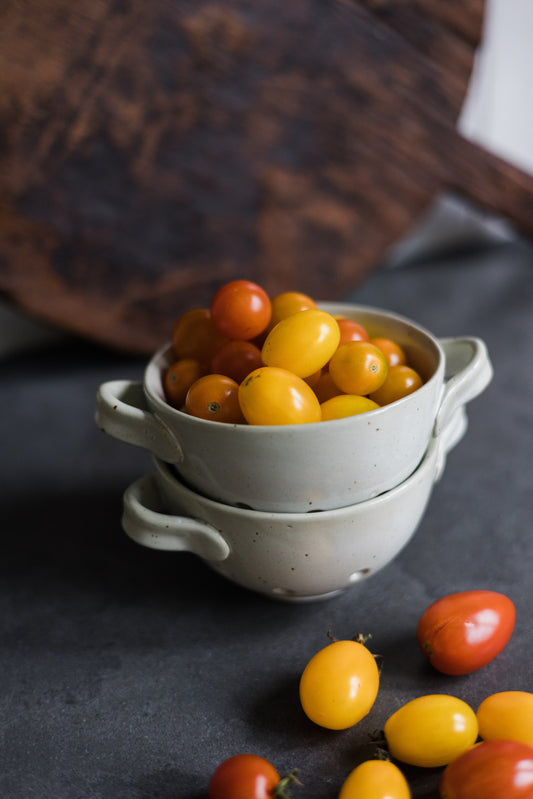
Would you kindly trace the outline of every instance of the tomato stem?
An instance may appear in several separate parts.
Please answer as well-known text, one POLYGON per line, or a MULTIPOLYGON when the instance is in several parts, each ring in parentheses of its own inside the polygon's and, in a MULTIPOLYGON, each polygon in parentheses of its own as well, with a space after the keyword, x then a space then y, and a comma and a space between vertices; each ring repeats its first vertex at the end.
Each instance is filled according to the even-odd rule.
POLYGON ((296 777, 297 769, 281 778, 274 790, 273 799, 290 799, 290 792, 287 790, 292 782, 302 787, 301 781, 296 777))

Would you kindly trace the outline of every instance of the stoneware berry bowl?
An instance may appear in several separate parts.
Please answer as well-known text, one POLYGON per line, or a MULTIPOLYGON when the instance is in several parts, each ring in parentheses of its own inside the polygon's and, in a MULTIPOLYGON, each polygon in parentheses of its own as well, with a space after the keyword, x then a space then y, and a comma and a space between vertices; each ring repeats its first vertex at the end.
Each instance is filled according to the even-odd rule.
POLYGON ((278 426, 233 425, 196 418, 172 407, 165 400, 162 378, 173 359, 171 346, 167 345, 157 352, 147 366, 143 381, 114 380, 101 385, 97 394, 96 422, 104 431, 122 441, 149 449, 159 460, 173 465, 176 475, 194 490, 214 500, 234 506, 279 513, 294 513, 341 508, 373 498, 404 482, 419 465, 431 442, 439 436, 457 409, 480 394, 492 379, 492 369, 484 342, 474 337, 438 339, 419 325, 397 314, 365 306, 336 303, 320 303, 320 307, 332 314, 356 320, 366 328, 371 338, 380 335, 393 339, 403 347, 410 363, 422 376, 425 384, 409 396, 369 412, 341 419, 309 424, 278 426))
POLYGON ((174 467, 156 458, 154 472, 139 479, 124 493, 122 525, 128 536, 139 544, 156 550, 193 552, 222 576, 244 587, 281 600, 300 602, 329 598, 373 575, 389 563, 407 544, 419 526, 435 483, 442 475, 447 454, 465 433, 467 422, 464 408, 460 407, 437 436, 432 436, 421 462, 412 475, 399 485, 377 497, 346 507, 313 513, 278 513, 248 510, 217 502, 193 491, 180 480, 174 467))

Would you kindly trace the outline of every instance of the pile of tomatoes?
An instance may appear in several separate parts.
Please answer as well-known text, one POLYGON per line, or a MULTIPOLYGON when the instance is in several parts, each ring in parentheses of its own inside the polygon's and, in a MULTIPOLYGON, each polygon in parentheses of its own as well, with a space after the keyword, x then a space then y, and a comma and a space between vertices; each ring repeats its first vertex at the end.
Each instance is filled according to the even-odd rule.
POLYGON ((172 347, 175 359, 164 375, 165 396, 169 404, 191 415, 208 420, 237 424, 268 425, 299 424, 330 420, 362 413, 390 403, 418 389, 423 383, 420 374, 408 364, 405 351, 398 343, 386 337, 371 338, 363 326, 354 320, 335 317, 318 307, 313 299, 299 292, 287 291, 271 299, 262 287, 248 280, 236 280, 225 284, 214 294, 209 308, 194 308, 182 314, 173 326, 172 347))
MULTIPOLYGON (((411 791, 400 764, 424 768, 443 768, 439 784, 440 799, 533 799, 533 693, 522 691, 504 691, 486 697, 475 712, 462 698, 445 693, 418 696, 395 710, 386 720, 379 743, 381 757, 365 760, 351 771, 339 789, 338 799, 410 799, 411 791)), ((426 609, 419 620, 416 632, 420 649, 436 669, 446 674, 461 675, 478 670, 499 654, 510 640, 515 621, 515 607, 509 598, 497 592, 476 590, 456 593, 439 599, 426 609)), ((356 724, 372 710, 380 685, 380 666, 362 638, 334 641, 312 656, 301 675, 299 693, 302 709, 311 721, 327 729, 344 730, 356 724)), ((209 786, 209 799, 281 799, 292 783, 299 781, 293 773, 282 778, 270 762, 256 755, 238 754, 225 760, 213 773, 209 786)))

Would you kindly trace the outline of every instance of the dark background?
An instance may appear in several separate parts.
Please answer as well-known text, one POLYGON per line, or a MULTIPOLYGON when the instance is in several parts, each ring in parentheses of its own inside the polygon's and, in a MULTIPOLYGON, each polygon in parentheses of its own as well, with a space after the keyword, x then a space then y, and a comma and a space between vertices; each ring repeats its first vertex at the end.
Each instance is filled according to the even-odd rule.
MULTIPOLYGON (((195 556, 148 551, 130 541, 120 529, 121 495, 128 484, 151 468, 149 454, 105 436, 93 422, 95 391, 105 379, 141 377, 145 359, 125 357, 72 337, 4 359, 0 384, 2 485, 0 511, 3 550, 0 568, 1 692, 0 794, 7 799, 196 799, 205 796, 210 774, 222 759, 245 750, 271 759, 281 773, 297 767, 304 786, 293 793, 306 799, 334 799, 351 768, 374 751, 368 739, 404 701, 428 692, 450 692, 476 707, 488 694, 506 689, 532 690, 531 492, 533 295, 533 250, 525 242, 513 242, 418 264, 379 269, 345 299, 398 311, 423 324, 438 336, 476 335, 486 340, 495 376, 485 393, 468 405, 469 430, 451 454, 415 537, 392 564, 360 585, 327 602, 304 605, 281 604, 239 588, 216 575, 195 556), (484 587, 506 593, 516 603, 517 619, 513 637, 501 655, 480 672, 451 679, 433 671, 418 651, 414 633, 417 619, 428 603, 448 592, 484 587), (370 632, 372 649, 384 658, 380 693, 370 714, 358 726, 340 733, 319 729, 305 718, 298 702, 298 679, 309 658, 325 644, 329 628, 339 638, 370 632)), ((440 770, 405 769, 416 799, 434 799, 440 770)))

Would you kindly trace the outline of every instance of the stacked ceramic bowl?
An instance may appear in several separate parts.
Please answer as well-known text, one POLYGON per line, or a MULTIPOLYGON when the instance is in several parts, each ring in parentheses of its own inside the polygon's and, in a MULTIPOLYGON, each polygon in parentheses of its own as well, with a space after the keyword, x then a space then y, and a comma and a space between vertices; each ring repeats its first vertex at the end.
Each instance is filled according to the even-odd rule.
POLYGON ((202 420, 173 408, 164 400, 163 377, 173 358, 170 344, 156 353, 146 368, 143 382, 117 380, 102 384, 97 395, 96 424, 117 439, 146 448, 154 454, 154 472, 139 479, 124 493, 123 530, 137 542, 155 549, 194 552, 225 577, 243 586, 284 600, 303 601, 331 596, 373 574, 392 560, 411 538, 420 523, 435 481, 442 475, 447 453, 463 436, 466 429, 465 405, 485 389, 493 374, 484 342, 474 337, 439 339, 412 321, 381 309, 336 303, 320 303, 322 310, 359 321, 372 337, 383 335, 399 343, 424 382, 421 388, 398 401, 358 415, 318 423, 277 426, 238 425, 202 420))

